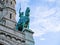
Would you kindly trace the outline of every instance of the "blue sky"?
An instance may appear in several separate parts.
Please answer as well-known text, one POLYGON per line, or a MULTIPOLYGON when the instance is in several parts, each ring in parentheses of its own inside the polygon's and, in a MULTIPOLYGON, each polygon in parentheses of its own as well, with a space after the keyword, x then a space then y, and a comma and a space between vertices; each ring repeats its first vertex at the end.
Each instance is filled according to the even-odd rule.
POLYGON ((17 21, 19 19, 18 14, 19 16, 18 11, 20 7, 21 4, 22 11, 25 11, 26 7, 30 7, 31 10, 30 15, 30 30, 31 28, 34 32, 34 33, 33 37, 34 35, 35 45, 60 45, 60 0, 16 0, 17 4, 16 2, 16 13, 17 13, 16 17, 17 21))

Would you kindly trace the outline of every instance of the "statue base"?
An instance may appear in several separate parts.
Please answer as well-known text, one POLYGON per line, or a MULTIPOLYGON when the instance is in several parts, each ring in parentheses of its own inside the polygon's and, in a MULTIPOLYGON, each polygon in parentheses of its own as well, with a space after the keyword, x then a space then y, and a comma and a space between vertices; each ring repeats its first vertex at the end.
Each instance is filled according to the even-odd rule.
POLYGON ((23 31, 25 35, 25 44, 28 45, 34 45, 35 43, 34 44, 33 34, 34 32, 32 30, 25 28, 24 27, 23 31))

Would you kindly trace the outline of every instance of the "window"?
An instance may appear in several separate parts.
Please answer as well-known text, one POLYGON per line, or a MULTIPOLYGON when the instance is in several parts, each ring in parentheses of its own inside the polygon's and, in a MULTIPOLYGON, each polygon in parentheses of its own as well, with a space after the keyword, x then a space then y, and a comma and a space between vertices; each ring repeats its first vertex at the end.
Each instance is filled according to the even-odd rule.
POLYGON ((10 19, 12 19, 12 14, 10 12, 10 19))

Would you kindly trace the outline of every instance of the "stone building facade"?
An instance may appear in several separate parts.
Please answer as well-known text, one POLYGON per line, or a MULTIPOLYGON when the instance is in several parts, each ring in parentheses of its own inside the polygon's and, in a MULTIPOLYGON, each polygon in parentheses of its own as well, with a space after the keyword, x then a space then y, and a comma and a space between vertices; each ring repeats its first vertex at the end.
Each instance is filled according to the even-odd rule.
POLYGON ((0 0, 0 45, 34 45, 33 33, 30 29, 24 28, 24 30, 25 31, 21 32, 17 30, 16 29, 16 18, 15 20, 16 14, 15 7, 16 1, 14 0, 0 0))

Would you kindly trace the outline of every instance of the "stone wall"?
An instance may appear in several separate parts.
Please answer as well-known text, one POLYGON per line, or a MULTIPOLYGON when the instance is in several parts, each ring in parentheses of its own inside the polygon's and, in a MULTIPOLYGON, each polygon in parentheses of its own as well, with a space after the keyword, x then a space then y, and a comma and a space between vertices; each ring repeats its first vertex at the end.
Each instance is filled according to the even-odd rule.
POLYGON ((11 29, 3 25, 0 25, 0 44, 2 41, 3 45, 5 43, 8 45, 25 45, 25 34, 21 32, 11 29))

